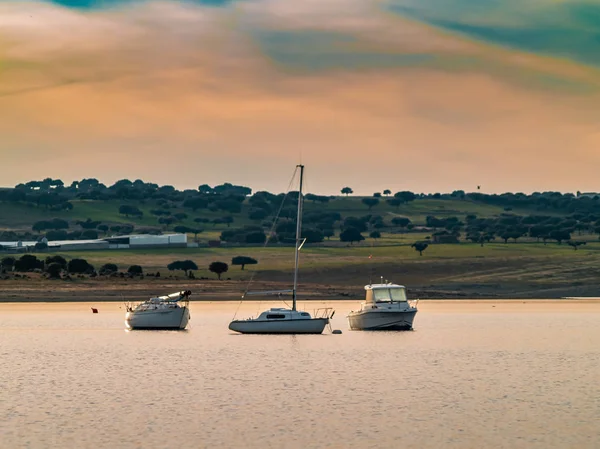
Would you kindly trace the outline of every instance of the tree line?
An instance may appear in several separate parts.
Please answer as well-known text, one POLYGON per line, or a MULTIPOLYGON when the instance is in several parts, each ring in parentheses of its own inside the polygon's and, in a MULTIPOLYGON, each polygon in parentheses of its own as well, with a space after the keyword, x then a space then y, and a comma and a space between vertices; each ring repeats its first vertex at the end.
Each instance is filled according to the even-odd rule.
MULTIPOLYGON (((38 259, 36 255, 27 254, 17 258, 10 256, 5 257, 0 260, 0 273, 4 275, 10 272, 20 273, 35 272, 43 273, 52 279, 69 279, 71 274, 87 275, 91 277, 102 276, 113 276, 124 273, 120 272, 117 263, 104 263, 98 270, 84 258, 75 258, 68 260, 59 255, 48 256, 44 259, 38 259)), ((182 270, 188 278, 194 279, 193 271, 199 269, 197 264, 191 260, 180 260, 169 263, 166 268, 170 271, 182 270)), ((214 261, 208 266, 209 271, 215 273, 221 281, 221 275, 229 271, 229 264, 219 261, 214 261)), ((257 264, 257 260, 248 256, 237 256, 232 258, 231 265, 240 266, 243 271, 245 266, 257 264)), ((144 269, 139 265, 130 265, 125 272, 129 277, 144 276, 144 269)), ((160 272, 146 274, 149 276, 160 277, 160 272)))

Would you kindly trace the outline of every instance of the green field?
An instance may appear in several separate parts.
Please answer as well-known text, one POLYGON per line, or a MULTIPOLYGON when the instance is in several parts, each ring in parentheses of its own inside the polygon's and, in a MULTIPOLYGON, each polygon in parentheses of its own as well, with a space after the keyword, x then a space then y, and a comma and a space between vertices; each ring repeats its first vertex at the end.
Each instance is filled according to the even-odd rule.
MULTIPOLYGON (((339 226, 334 236, 319 243, 305 245, 301 252, 301 281, 325 290, 334 285, 337 289, 356 288, 374 276, 381 276, 433 295, 444 292, 445 297, 465 293, 514 297, 538 295, 547 297, 597 295, 597 278, 600 274, 600 242, 597 234, 572 232, 571 239, 587 243, 575 250, 570 245, 549 241, 546 245, 526 236, 505 243, 499 238, 483 246, 465 241, 462 229, 460 243, 448 244, 431 243, 422 256, 410 246, 415 242, 426 240, 433 232, 420 230, 429 214, 438 218, 457 217, 463 221, 470 214, 483 218, 499 216, 505 212, 504 208, 481 203, 468 199, 418 199, 396 207, 388 205, 384 198, 370 211, 359 197, 338 197, 324 204, 305 201, 305 212, 318 211, 339 212, 342 218, 350 216, 381 215, 387 227, 380 229, 381 238, 373 239, 364 231, 365 241, 351 245, 339 240, 339 226), (391 219, 401 216, 409 218, 416 227, 411 231, 391 226, 391 219)), ((167 271, 167 265, 176 260, 190 259, 197 264, 196 278, 208 283, 215 282, 216 275, 208 270, 210 263, 216 261, 229 262, 237 255, 253 257, 259 261, 258 265, 248 266, 242 271, 239 266, 231 266, 223 278, 243 284, 253 276, 261 282, 290 282, 293 270, 293 247, 270 242, 267 246, 226 244, 212 249, 205 244, 211 240, 217 240, 227 224, 194 223, 194 218, 214 219, 229 215, 235 219, 230 228, 238 228, 248 224, 260 225, 262 220, 252 221, 248 218, 249 205, 246 200, 241 213, 212 212, 206 209, 195 211, 181 208, 169 209, 171 213, 185 212, 189 217, 178 224, 203 229, 199 236, 200 248, 88 251, 71 251, 60 253, 66 258, 85 258, 97 268, 106 263, 116 263, 123 272, 131 265, 141 265, 146 273, 159 271, 162 279, 184 280, 184 273, 167 271)), ((159 225, 158 218, 149 213, 151 209, 160 208, 155 201, 132 203, 145 213, 142 219, 128 218, 118 213, 119 206, 128 202, 120 201, 89 201, 73 200, 73 211, 54 212, 39 207, 0 202, 0 229, 29 232, 34 221, 62 217, 70 222, 70 230, 80 229, 76 221, 89 219, 107 224, 133 224, 137 229, 151 227, 167 232, 173 229, 159 225)), ((539 211, 514 209, 509 212, 518 215, 540 215, 539 211)), ((547 215, 567 217, 567 213, 543 212, 547 215)), ((43 258, 51 254, 45 252, 38 255, 43 258)))
MULTIPOLYGON (((111 200, 106 201, 72 200, 73 209, 69 211, 53 211, 31 205, 7 203, 0 204, 0 229, 9 230, 29 231, 34 222, 55 218, 62 218, 72 223, 72 228, 77 230, 76 221, 89 219, 111 225, 116 224, 130 224, 136 227, 154 227, 167 231, 169 230, 158 223, 158 218, 151 214, 150 210, 160 208, 153 200, 143 204, 111 200), (117 213, 121 204, 133 204, 145 213, 142 218, 126 217, 117 213)), ((440 218, 457 216, 462 219, 469 214, 474 214, 480 217, 488 217, 500 215, 504 210, 500 207, 478 203, 468 200, 454 200, 420 199, 395 207, 390 206, 382 199, 380 204, 369 210, 358 197, 339 197, 325 204, 305 202, 305 212, 316 211, 337 211, 344 218, 348 216, 381 215, 388 224, 394 217, 408 217, 415 225, 424 224, 426 216, 433 215, 440 218)), ((217 239, 221 231, 228 227, 222 224, 194 223, 194 218, 214 219, 229 215, 235 219, 230 227, 239 227, 252 224, 257 225, 261 224, 261 220, 253 221, 248 219, 249 204, 243 204, 242 212, 238 214, 231 214, 221 211, 215 212, 205 209, 194 211, 182 208, 170 209, 172 213, 183 212, 188 214, 188 218, 177 224, 203 229, 203 233, 199 236, 201 241, 217 239)), ((531 211, 511 211, 518 214, 534 213, 531 211)))

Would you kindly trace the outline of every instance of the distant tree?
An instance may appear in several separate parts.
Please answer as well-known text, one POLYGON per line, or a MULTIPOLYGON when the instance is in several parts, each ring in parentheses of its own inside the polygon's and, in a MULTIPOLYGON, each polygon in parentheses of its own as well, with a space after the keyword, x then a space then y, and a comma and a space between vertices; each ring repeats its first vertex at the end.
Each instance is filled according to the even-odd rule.
POLYGON ((364 237, 358 229, 351 227, 349 227, 345 229, 340 233, 340 241, 345 242, 349 242, 352 244, 355 242, 359 242, 365 239, 364 238, 364 237))
POLYGON ((387 199, 386 201, 389 205, 397 208, 404 203, 404 201, 398 198, 389 198, 391 199, 387 199))
POLYGON ((36 256, 32 255, 23 255, 18 259, 14 262, 13 271, 22 272, 27 272, 32 271, 36 269, 40 269, 40 270, 44 268, 44 263, 42 260, 38 260, 36 256))
POLYGON ((318 243, 322 242, 324 238, 324 234, 321 230, 317 229, 303 229, 302 232, 302 237, 306 239, 306 243, 318 243))
POLYGON ((387 189, 386 188, 383 192, 383 193, 386 197, 388 196, 392 193, 391 190, 387 189))
POLYGON ((416 251, 420 252, 419 253, 421 257, 424 250, 425 251, 428 247, 429 246, 428 243, 424 242, 416 242, 411 245, 411 247, 413 247, 416 251))
POLYGON ((217 274, 219 280, 221 280, 221 275, 226 272, 228 271, 228 264, 223 262, 215 261, 216 262, 212 262, 209 266, 209 271, 213 272, 213 273, 217 274))
POLYGON ((93 221, 89 218, 88 218, 84 221, 79 220, 75 223, 77 224, 83 229, 94 229, 98 227, 101 223, 100 221, 93 221))
POLYGON ((128 205, 121 205, 119 208, 119 214, 124 215, 127 217, 132 216, 140 218, 143 216, 143 212, 138 208, 134 206, 128 205))
POLYGON ((104 233, 105 235, 108 232, 109 228, 109 226, 104 224, 101 224, 97 226, 97 229, 104 233))
POLYGON ((360 201, 367 206, 368 206, 369 210, 373 209, 371 208, 379 204, 379 199, 375 198, 364 198, 360 201))
POLYGON ((203 184, 198 187, 198 191, 201 193, 205 194, 209 194, 213 193, 213 189, 207 184, 203 184))
POLYGON ((248 218, 251 220, 262 220, 266 218, 269 214, 269 212, 265 209, 251 209, 248 214, 248 218))
POLYGON ((169 226, 175 222, 176 220, 174 217, 170 216, 168 217, 163 217, 159 218, 158 222, 161 224, 163 224, 168 231, 169 226))
POLYGON ((63 240, 67 240, 68 238, 68 232, 64 230, 50 230, 46 232, 46 238, 50 241, 63 240))
POLYGON ((50 229, 52 230, 67 229, 69 226, 67 221, 55 218, 51 220, 44 220, 36 222, 32 225, 32 230, 38 232, 50 229))
POLYGON ((579 246, 584 245, 586 245, 586 242, 578 241, 573 241, 571 240, 566 243, 570 246, 573 247, 574 250, 577 250, 579 246))
POLYGON ((181 261, 175 261, 166 266, 170 271, 177 270, 181 270, 185 272, 186 276, 188 276, 188 271, 193 270, 198 270, 198 267, 195 262, 194 262, 190 260, 185 260, 181 261))
POLYGON ((143 275, 143 268, 139 265, 132 265, 128 268, 127 272, 132 275, 135 276, 139 276, 143 275))
POLYGON ((370 238, 377 239, 381 238, 381 233, 378 231, 373 231, 369 234, 370 238))
POLYGON ((381 198, 382 195, 381 192, 375 192, 373 195, 374 198, 381 198))
POLYGON ((60 275, 63 270, 64 267, 57 263, 52 263, 46 267, 46 271, 51 279, 55 279, 60 278, 60 275))
POLYGON ((0 263, 0 267, 9 271, 12 270, 15 263, 15 258, 11 256, 8 256, 1 259, 0 263))
POLYGON ((257 260, 251 257, 245 256, 237 256, 232 258, 231 265, 241 265, 241 269, 244 270, 245 265, 251 265, 256 264, 259 262, 257 260))
POLYGON ((347 196, 353 193, 353 190, 349 187, 345 187, 341 189, 341 193, 346 195, 347 196))
POLYGON ((193 230, 190 228, 186 226, 180 225, 173 227, 173 231, 177 233, 183 233, 181 234, 187 233, 191 233, 193 230))
POLYGON ((395 217, 392 219, 392 223, 393 225, 405 228, 406 227, 411 223, 410 219, 409 219, 405 217, 395 217))
POLYGON ((102 275, 110 275, 110 274, 118 272, 118 267, 116 264, 112 263, 108 263, 103 265, 102 265, 99 270, 99 274, 102 275))
POLYGON ((186 213, 180 212, 178 213, 173 214, 173 217, 177 219, 178 221, 182 221, 188 218, 188 216, 186 213))
POLYGON ((394 194, 394 197, 403 201, 404 202, 408 202, 413 201, 416 199, 416 195, 412 192, 408 191, 402 191, 394 194))
POLYGON ((45 262, 46 266, 48 266, 51 264, 56 263, 60 265, 65 270, 67 266, 67 262, 65 258, 59 255, 54 255, 56 256, 50 256, 46 257, 45 262))
POLYGON ((187 208, 191 208, 194 212, 198 210, 199 209, 204 209, 208 207, 209 203, 208 199, 204 197, 200 197, 196 196, 198 197, 187 198, 183 203, 183 207, 187 208))
POLYGON ((549 235, 549 239, 556 240, 559 245, 563 242, 561 241, 567 241, 571 239, 571 235, 569 231, 560 229, 556 229, 556 230, 551 231, 549 235))
POLYGON ((85 229, 81 234, 81 238, 87 240, 95 240, 99 238, 98 232, 96 230, 92 229, 85 229))
POLYGON ((227 227, 231 227, 230 226, 234 221, 233 217, 231 216, 226 216, 221 218, 221 223, 223 223, 227 225, 227 227))
POLYGON ((67 271, 70 273, 84 273, 88 274, 94 272, 94 267, 90 264, 84 259, 76 258, 69 261, 67 265, 67 271))
MULTIPOLYGON (((153 209, 149 211, 151 212, 150 213, 157 216, 168 216, 172 213, 171 212, 167 210, 157 209, 153 209)), ((185 201, 184 203, 184 207, 186 207, 185 205, 185 201)))

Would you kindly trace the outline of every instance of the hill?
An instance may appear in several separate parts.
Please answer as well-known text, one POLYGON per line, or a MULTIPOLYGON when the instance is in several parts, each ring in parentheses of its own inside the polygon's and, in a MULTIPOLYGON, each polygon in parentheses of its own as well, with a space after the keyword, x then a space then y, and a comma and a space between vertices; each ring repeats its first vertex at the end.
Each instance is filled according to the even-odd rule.
MULTIPOLYGON (((356 282, 365 283, 367 278, 381 275, 408 285, 422 296, 454 297, 475 296, 549 297, 594 294, 600 230, 600 202, 596 196, 578 196, 554 192, 492 195, 457 191, 446 194, 418 194, 406 191, 387 192, 365 197, 306 194, 303 235, 307 240, 302 252, 303 279, 316 295, 332 294, 355 295, 356 282)), ((83 180, 66 188, 57 180, 48 179, 0 190, 0 242, 21 239, 75 239, 134 233, 186 232, 200 244, 198 248, 133 251, 114 251, 61 254, 67 258, 84 257, 97 268, 106 263, 116 263, 125 271, 130 264, 140 264, 145 271, 165 271, 168 264, 175 260, 191 259, 198 264, 197 276, 210 283, 213 276, 207 269, 211 261, 220 260, 228 263, 239 254, 259 260, 258 280, 262 282, 285 282, 290 279, 292 266, 290 251, 294 241, 297 192, 278 194, 251 191, 248 187, 225 184, 213 187, 202 185, 196 190, 178 191, 172 187, 124 180, 107 187, 95 180, 83 180), (208 241, 220 240, 221 248, 209 248, 208 241)), ((237 296, 250 271, 229 269, 228 276, 237 296)), ((169 272, 174 282, 195 282, 169 272)), ((7 280, 18 289, 19 281, 9 276, 7 280)), ((225 284, 215 284, 214 289, 223 289, 225 284)))

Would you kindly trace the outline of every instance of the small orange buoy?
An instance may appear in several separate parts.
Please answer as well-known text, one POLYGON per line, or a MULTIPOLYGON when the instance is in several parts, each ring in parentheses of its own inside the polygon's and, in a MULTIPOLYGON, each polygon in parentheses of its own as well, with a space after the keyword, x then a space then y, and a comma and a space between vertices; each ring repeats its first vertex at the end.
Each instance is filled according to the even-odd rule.
POLYGON ((98 309, 92 307, 92 309, 91 307, 92 313, 98 313, 98 309))

